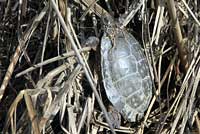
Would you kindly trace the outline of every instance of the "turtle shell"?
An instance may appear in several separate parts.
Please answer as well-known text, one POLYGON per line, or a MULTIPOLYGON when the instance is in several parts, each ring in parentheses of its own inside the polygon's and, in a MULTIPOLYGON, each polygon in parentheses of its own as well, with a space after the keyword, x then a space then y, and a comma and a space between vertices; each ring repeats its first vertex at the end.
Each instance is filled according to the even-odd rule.
POLYGON ((150 76, 150 73, 146 58, 145 57, 141 47, 139 43, 131 34, 126 31, 119 30, 114 33, 114 38, 112 39, 109 34, 105 32, 101 40, 101 69, 104 87, 108 98, 114 106, 122 115, 127 121, 134 122, 142 118, 146 109, 147 109, 149 104, 152 97, 152 80, 150 76))

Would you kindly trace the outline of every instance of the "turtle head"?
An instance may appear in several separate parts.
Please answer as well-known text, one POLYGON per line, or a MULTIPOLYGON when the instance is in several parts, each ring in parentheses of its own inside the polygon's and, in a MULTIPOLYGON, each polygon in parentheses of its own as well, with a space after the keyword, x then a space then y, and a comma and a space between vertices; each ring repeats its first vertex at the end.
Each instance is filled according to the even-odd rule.
POLYGON ((83 44, 83 46, 90 47, 92 48, 92 50, 96 51, 97 47, 98 46, 100 41, 98 40, 100 39, 95 36, 90 36, 89 38, 88 36, 88 40, 87 38, 83 44))
POLYGON ((113 17, 112 16, 107 14, 108 15, 102 15, 102 19, 101 17, 103 24, 105 33, 106 32, 110 31, 109 30, 114 28, 115 26, 116 28, 116 25, 113 17))

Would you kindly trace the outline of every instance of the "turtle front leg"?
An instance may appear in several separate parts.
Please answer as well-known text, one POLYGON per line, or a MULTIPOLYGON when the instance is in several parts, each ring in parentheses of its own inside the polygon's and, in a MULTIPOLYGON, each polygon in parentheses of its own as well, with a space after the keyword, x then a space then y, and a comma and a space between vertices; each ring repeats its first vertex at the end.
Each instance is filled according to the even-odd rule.
POLYGON ((113 33, 109 34, 108 35, 109 39, 110 37, 112 48, 111 46, 110 51, 116 47, 115 38, 115 34, 113 33))

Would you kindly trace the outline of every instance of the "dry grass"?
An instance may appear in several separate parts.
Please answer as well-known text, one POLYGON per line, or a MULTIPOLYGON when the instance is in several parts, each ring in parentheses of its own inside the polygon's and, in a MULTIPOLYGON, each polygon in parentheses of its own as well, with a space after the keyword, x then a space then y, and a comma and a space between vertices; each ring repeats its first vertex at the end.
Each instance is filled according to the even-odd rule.
POLYGON ((162 1, 154 0, 138 0, 134 4, 129 0, 116 0, 104 1, 84 0, 71 2, 62 0, 56 1, 52 0, 39 2, 30 0, 24 0, 14 1, 9 0, 0 2, 0 47, 0 131, 4 133, 59 133, 108 133, 108 129, 113 133, 136 133, 140 134, 147 133, 172 134, 177 133, 200 133, 200 123, 199 119, 200 113, 200 94, 199 83, 200 77, 199 58, 200 40, 199 33, 200 4, 198 0, 190 1, 181 0, 177 1, 171 0, 162 1), (120 19, 119 27, 126 29, 134 35, 139 41, 144 50, 149 65, 152 78, 154 80, 153 89, 153 97, 143 119, 133 124, 123 120, 119 128, 113 128, 106 109, 109 104, 99 78, 98 62, 99 58, 97 53, 93 51, 94 46, 98 45, 104 31, 106 17, 110 18, 114 15, 120 19), (95 36, 97 40, 88 41, 90 36, 95 36))

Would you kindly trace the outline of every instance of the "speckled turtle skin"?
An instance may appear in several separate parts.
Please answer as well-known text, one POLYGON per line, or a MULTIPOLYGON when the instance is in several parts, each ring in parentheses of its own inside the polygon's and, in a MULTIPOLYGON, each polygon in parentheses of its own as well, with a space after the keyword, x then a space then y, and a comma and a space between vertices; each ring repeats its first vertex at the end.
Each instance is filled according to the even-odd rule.
POLYGON ((146 58, 145 57, 141 47, 138 41, 129 33, 127 31, 118 29, 113 34, 115 35, 110 35, 111 33, 105 32, 101 40, 101 69, 104 87, 108 98, 116 109, 120 112, 125 119, 131 122, 135 122, 143 117, 144 113, 147 109, 149 104, 152 97, 152 80, 150 76, 150 73, 146 58))

